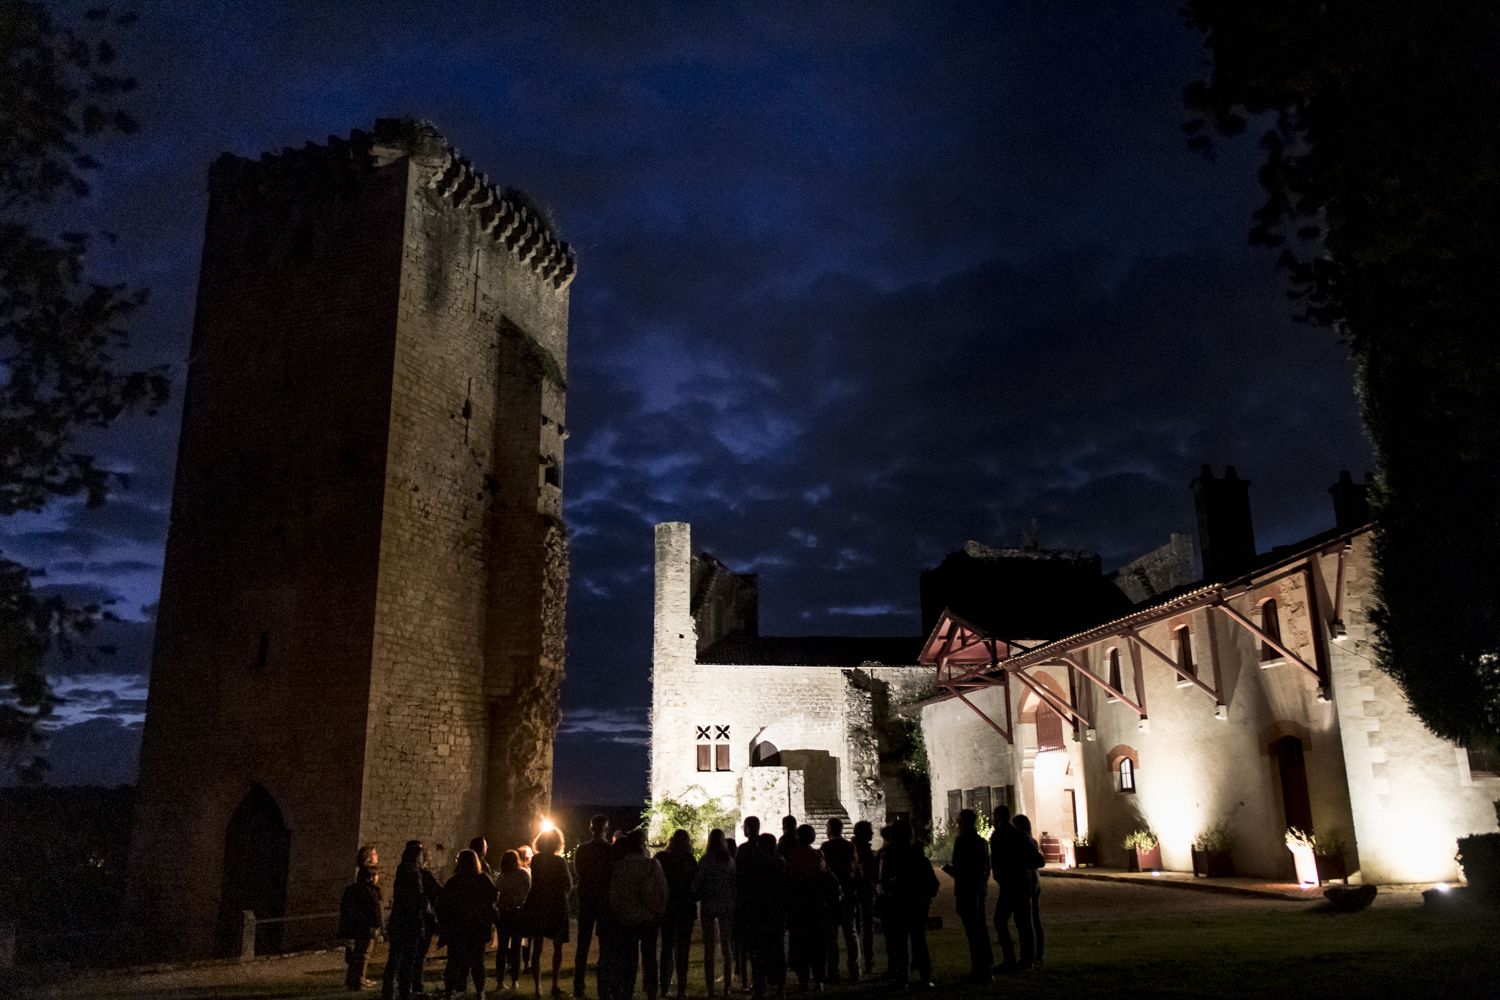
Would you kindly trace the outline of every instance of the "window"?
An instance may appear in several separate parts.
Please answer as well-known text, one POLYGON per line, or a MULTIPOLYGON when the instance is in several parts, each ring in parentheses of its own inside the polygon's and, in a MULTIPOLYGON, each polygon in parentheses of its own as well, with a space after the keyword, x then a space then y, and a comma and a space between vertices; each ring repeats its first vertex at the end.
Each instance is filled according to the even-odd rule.
POLYGON ((263 631, 259 634, 256 670, 263 671, 267 667, 269 654, 269 631, 263 631))
POLYGON ((963 807, 963 790, 959 789, 953 789, 946 792, 948 821, 953 823, 957 822, 958 816, 963 807))
POLYGON ((1469 769, 1472 777, 1493 777, 1500 776, 1500 753, 1493 749, 1483 748, 1476 749, 1466 748, 1469 769))
POLYGON ((1119 788, 1122 793, 1135 793, 1136 789, 1134 771, 1134 762, 1128 757, 1122 757, 1118 764, 1119 788))
POLYGON ((1184 672, 1193 677, 1197 676, 1196 664, 1194 660, 1190 629, 1185 626, 1175 630, 1177 650, 1177 662, 1184 672))
POLYGON ((1038 752, 1066 749, 1063 739, 1063 728, 1061 715, 1046 704, 1037 707, 1035 718, 1038 752))
MULTIPOLYGON (((1119 691, 1123 692, 1122 673, 1118 647, 1110 649, 1107 655, 1108 668, 1107 673, 1107 680, 1109 685, 1119 691)), ((1115 696, 1109 695, 1108 701, 1119 701, 1115 696)))
POLYGON ((714 746, 715 758, 715 771, 728 771, 731 769, 730 764, 730 748, 728 743, 719 743, 714 746))
MULTIPOLYGON (((1261 629, 1266 635, 1280 643, 1281 639, 1277 606, 1275 600, 1267 600, 1261 604, 1261 629)), ((1282 654, 1272 646, 1262 641, 1260 659, 1262 663, 1281 660, 1282 654)))
POLYGON ((697 771, 702 772, 706 772, 711 770, 711 744, 701 743, 697 745, 697 771))

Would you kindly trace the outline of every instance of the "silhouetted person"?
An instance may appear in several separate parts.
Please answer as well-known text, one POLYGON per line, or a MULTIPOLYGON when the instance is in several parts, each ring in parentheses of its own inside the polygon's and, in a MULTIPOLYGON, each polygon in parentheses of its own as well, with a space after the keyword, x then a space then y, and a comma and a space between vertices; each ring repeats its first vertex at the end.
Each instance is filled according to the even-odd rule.
POLYGON ((431 950, 432 942, 436 936, 440 947, 443 943, 435 911, 432 907, 441 892, 442 883, 431 869, 431 857, 424 849, 422 853, 419 872, 422 880, 426 897, 430 905, 424 926, 423 938, 420 944, 415 964, 415 981, 414 991, 422 992, 425 978, 425 962, 431 950))
POLYGON ((381 929, 383 902, 377 869, 373 866, 360 866, 355 882, 345 889, 341 899, 339 937, 346 941, 345 955, 347 970, 345 984, 348 990, 359 990, 374 987, 374 983, 364 978, 373 944, 381 929))
MULTIPOLYGON (((744 866, 748 860, 745 851, 756 849, 760 831, 760 819, 754 815, 743 818, 742 828, 746 838, 745 842, 735 848, 733 854, 736 866, 736 900, 732 931, 735 941, 737 970, 740 976, 742 989, 748 986, 754 975, 754 959, 751 941, 751 891, 747 885, 747 874, 744 866)), ((748 859, 751 867, 755 868, 755 859, 748 859)))
POLYGON ((880 913, 887 944, 889 972, 897 988, 906 987, 911 967, 917 971, 920 985, 930 986, 932 970, 926 939, 928 908, 940 885, 930 862, 914 840, 912 827, 909 821, 902 819, 891 824, 889 841, 882 849, 880 863, 880 913))
POLYGON ((731 939, 736 901, 736 865, 723 830, 710 830, 704 855, 699 863, 692 885, 692 897, 700 901, 706 987, 707 997, 715 997, 715 948, 722 951, 724 977, 723 995, 727 996, 730 992, 735 971, 731 939))
POLYGON ((986 917, 986 892, 991 870, 989 846, 977 831, 977 815, 973 809, 963 809, 958 816, 959 832, 954 844, 951 864, 944 866, 944 871, 953 877, 956 907, 967 937, 971 962, 970 981, 987 984, 992 978, 993 952, 990 942, 986 917))
POLYGON ((429 923, 434 918, 432 900, 423 877, 423 863, 425 854, 422 843, 416 840, 407 842, 392 885, 392 904, 387 926, 388 957, 383 980, 383 996, 388 1000, 394 996, 404 999, 421 990, 421 956, 429 923))
POLYGON ((658 923, 667 910, 668 885, 660 864, 647 853, 646 831, 637 828, 627 837, 625 854, 616 863, 612 874, 609 898, 613 918, 617 921, 618 949, 619 962, 618 975, 609 976, 612 995, 601 1000, 629 1000, 633 992, 638 962, 641 969, 644 989, 648 1000, 657 1000, 659 976, 655 947, 658 923))
POLYGON ((484 954, 495 920, 496 887, 480 868, 479 857, 473 850, 463 850, 457 857, 454 872, 437 897, 436 911, 447 950, 447 965, 445 973, 445 996, 465 989, 469 980, 473 981, 478 998, 483 998, 485 982, 484 954))
POLYGON ((797 977, 800 990, 807 991, 810 976, 816 990, 821 992, 826 978, 826 964, 827 878, 831 878, 822 854, 812 846, 817 834, 810 825, 801 825, 794 831, 794 843, 782 853, 786 868, 785 899, 788 934, 788 965, 797 977))
POLYGON ((468 848, 476 854, 481 872, 493 882, 496 873, 489 864, 487 860, 488 845, 485 837, 474 837, 470 843, 468 848))
POLYGON ((769 833, 760 833, 753 844, 747 844, 737 857, 737 864, 750 869, 750 878, 739 881, 742 887, 748 883, 751 893, 749 945, 751 949, 754 994, 758 999, 769 989, 779 996, 784 992, 786 979, 785 920, 786 864, 777 847, 776 837, 769 833))
POLYGON ((781 820, 782 834, 776 843, 776 850, 783 855, 796 843, 796 830, 798 825, 797 818, 791 815, 787 815, 781 820))
POLYGON ((520 867, 518 853, 512 849, 501 855, 499 872, 496 879, 497 897, 495 906, 498 937, 496 960, 496 977, 502 989, 505 983, 507 967, 512 987, 518 986, 523 941, 525 937, 522 911, 531 887, 531 874, 520 867))
POLYGON ((658 853, 655 859, 663 870, 669 890, 667 908, 661 922, 660 981, 662 998, 667 996, 675 973, 679 1000, 686 995, 691 935, 696 914, 693 886, 699 863, 694 856, 690 834, 685 829, 678 829, 671 835, 666 849, 658 853))
POLYGON ((855 877, 855 901, 864 973, 871 974, 874 969, 874 906, 879 878, 877 858, 872 845, 874 833, 871 822, 860 820, 853 827, 853 838, 855 877))
MULTIPOLYGON (((604 836, 608 821, 604 814, 593 816, 590 824, 591 839, 574 850, 573 863, 577 879, 578 919, 578 939, 575 960, 574 996, 581 999, 585 994, 585 978, 591 944, 608 894, 610 877, 613 865, 611 846, 604 836)), ((603 943, 601 938, 600 951, 602 956, 603 943)))
POLYGON ((378 851, 375 844, 366 844, 359 848, 357 854, 357 878, 359 869, 368 868, 377 869, 379 864, 378 851))
POLYGON ((568 898, 572 890, 572 878, 563 855, 564 839, 561 830, 551 829, 537 835, 530 871, 532 884, 523 912, 523 919, 532 938, 531 968, 536 995, 540 995, 540 965, 544 940, 552 940, 552 996, 560 996, 559 978, 562 961, 562 945, 568 942, 570 924, 568 898))
POLYGON ((1029 852, 1025 854, 1025 899, 1023 905, 1029 909, 1031 927, 1034 939, 1033 963, 1037 965, 1043 964, 1044 933, 1039 910, 1040 885, 1039 870, 1045 866, 1045 855, 1031 835, 1032 826, 1029 818, 1018 814, 1011 823, 1023 836, 1029 852))
POLYGON ((840 894, 838 912, 828 928, 825 959, 827 980, 832 984, 840 980, 838 958, 840 933, 843 938, 849 977, 854 983, 860 979, 860 967, 857 931, 859 907, 856 869, 857 854, 855 844, 843 837, 843 821, 835 816, 826 822, 826 838, 820 849, 827 868, 837 881, 840 894))
POLYGON ((1031 917, 1030 872, 1045 860, 1027 837, 1012 824, 1009 807, 999 805, 994 812, 995 825, 990 841, 992 875, 999 889, 995 913, 995 926, 1003 957, 999 971, 1012 972, 1019 968, 1030 968, 1034 961, 1035 941, 1031 917), (1019 963, 1008 929, 1008 921, 1015 920, 1021 953, 1019 963))

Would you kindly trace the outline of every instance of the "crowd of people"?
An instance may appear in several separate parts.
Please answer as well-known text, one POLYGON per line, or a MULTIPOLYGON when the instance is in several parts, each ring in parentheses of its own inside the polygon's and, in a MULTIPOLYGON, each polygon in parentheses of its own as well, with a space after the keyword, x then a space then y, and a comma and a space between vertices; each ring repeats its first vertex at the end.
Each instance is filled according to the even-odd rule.
MULTIPOLYGON (((576 899, 577 935, 573 996, 583 1000, 590 953, 596 937, 598 1000, 631 1000, 639 974, 647 999, 685 997, 694 924, 701 925, 706 996, 727 996, 737 983, 755 999, 784 995, 791 975, 802 993, 874 974, 876 924, 884 938, 885 977, 896 986, 931 986, 933 969, 927 945, 929 910, 940 883, 908 820, 898 820, 881 829, 878 849, 870 822, 857 822, 846 840, 841 819, 829 819, 820 846, 814 828, 787 815, 779 838, 761 830, 758 817, 744 818, 742 843, 718 829, 710 831, 700 859, 688 832, 679 828, 653 857, 643 828, 607 837, 607 817, 595 816, 590 838, 565 859, 563 833, 553 828, 539 834, 533 845, 505 851, 492 871, 482 837, 458 855, 446 884, 432 874, 422 842, 408 841, 392 882, 390 912, 385 916, 376 850, 362 847, 356 881, 344 892, 339 933, 345 940, 349 990, 375 987, 364 977, 374 941, 383 934, 389 946, 382 989, 386 1000, 422 994, 425 959, 435 937, 447 950, 445 997, 473 986, 478 998, 486 992, 486 949, 495 940, 495 977, 500 987, 519 988, 522 970, 530 969, 534 994, 540 996, 542 957, 551 941, 551 996, 561 996, 562 949, 572 926, 570 898, 576 899)), ((994 973, 1025 969, 1043 962, 1039 872, 1045 861, 1026 819, 1000 807, 988 842, 978 834, 976 813, 963 810, 950 864, 959 915, 968 940, 971 982, 989 982, 994 973), (995 968, 985 902, 991 880, 998 886, 994 925, 1004 960, 995 968), (1008 929, 1015 923, 1019 950, 1008 929)))

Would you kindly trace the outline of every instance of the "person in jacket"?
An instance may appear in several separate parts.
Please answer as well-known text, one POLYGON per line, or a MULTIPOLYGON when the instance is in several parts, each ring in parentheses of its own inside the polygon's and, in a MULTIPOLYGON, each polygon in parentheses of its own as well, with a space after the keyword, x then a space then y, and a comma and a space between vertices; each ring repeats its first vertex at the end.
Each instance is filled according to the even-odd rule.
POLYGON ((842 933, 848 974, 851 981, 857 983, 860 977, 860 958, 858 946, 858 893, 856 877, 856 849, 854 843, 843 837, 843 821, 834 816, 827 821, 825 828, 826 838, 820 849, 826 866, 838 883, 840 900, 838 910, 827 931, 825 966, 829 983, 837 983, 840 979, 838 958, 839 938, 842 933))
POLYGON ((971 962, 970 981, 977 983, 990 983, 993 957, 985 911, 987 885, 990 877, 990 854, 988 844, 977 832, 977 815, 973 809, 963 809, 958 816, 959 832, 954 844, 951 863, 943 868, 953 878, 956 907, 967 938, 971 962))
POLYGON ((414 991, 421 993, 425 979, 425 963, 431 950, 432 941, 436 938, 440 947, 443 943, 439 926, 433 906, 441 891, 442 883, 431 869, 430 856, 424 849, 421 858, 419 871, 429 905, 424 925, 423 934, 415 961, 415 982, 414 991))
POLYGON ((1029 818, 1018 814, 1012 821, 1012 825, 1020 832, 1025 848, 1023 855, 1025 862, 1025 893, 1021 906, 1029 912, 1034 945, 1031 961, 1036 965, 1043 965, 1044 934, 1039 911, 1040 884, 1039 871, 1045 864, 1045 854, 1031 835, 1032 827, 1029 818))
POLYGON ((445 972, 445 997, 464 990, 468 981, 472 979, 479 1000, 483 999, 485 982, 484 953, 494 926, 497 889, 481 869, 478 855, 472 850, 464 850, 457 856, 454 872, 439 893, 435 907, 442 936, 447 948, 447 966, 445 972))
POLYGON ((573 888, 571 873, 563 856, 564 840, 562 832, 555 828, 539 834, 534 843, 534 853, 530 863, 531 889, 523 909, 523 920, 532 939, 531 964, 535 994, 540 996, 540 967, 544 940, 552 940, 552 978, 551 997, 561 996, 559 979, 562 962, 562 945, 568 942, 570 925, 568 900, 573 888))
POLYGON ((796 830, 798 826, 797 818, 792 815, 785 815, 781 821, 782 829, 782 834, 776 843, 776 851, 783 855, 796 844, 796 830))
POLYGON ((733 854, 736 866, 736 907, 731 930, 734 936, 737 967, 741 982, 741 989, 746 988, 754 978, 755 957, 751 942, 752 919, 749 910, 751 903, 751 891, 747 886, 746 860, 754 868, 756 859, 750 858, 742 852, 756 851, 760 830, 760 819, 752 814, 742 820, 742 829, 746 838, 743 844, 737 847, 733 854))
POLYGON ((1031 890, 1032 872, 1045 863, 1045 858, 1030 839, 1012 824, 1009 807, 1001 805, 994 810, 995 827, 990 839, 992 877, 997 884, 998 895, 995 913, 996 930, 1003 957, 999 971, 1010 972, 1031 967, 1035 960, 1035 937, 1032 919, 1031 890), (1007 926, 1014 919, 1020 948, 1019 960, 1007 926))
MULTIPOLYGON (((575 957, 574 997, 578 1000, 585 998, 585 978, 592 941, 596 931, 600 929, 601 910, 606 901, 613 864, 611 846, 605 835, 608 819, 604 814, 594 815, 591 821, 591 839, 574 850, 573 863, 577 878, 578 924, 579 937, 575 957)), ((602 957, 603 940, 601 935, 599 952, 602 957)))
POLYGON ((752 841, 747 841, 736 854, 737 878, 737 921, 743 921, 746 928, 746 941, 750 950, 753 996, 759 1000, 769 991, 777 995, 784 991, 786 974, 785 938, 785 917, 786 863, 777 850, 777 840, 771 833, 761 833, 752 841))
POLYGON ((712 1000, 715 995, 715 946, 722 952, 724 976, 723 996, 729 995, 735 970, 731 943, 736 896, 736 865, 728 847, 729 843, 722 830, 716 828, 709 833, 705 853, 697 868, 691 889, 693 898, 699 900, 704 952, 704 964, 707 996, 712 1000))
POLYGON ((868 975, 874 972, 874 905, 879 878, 877 858, 872 845, 874 833, 871 822, 860 820, 853 827, 853 838, 855 881, 855 901, 860 938, 860 953, 862 957, 864 974, 868 975))
POLYGON ((788 934, 788 965, 797 977, 801 991, 807 991, 810 977, 816 991, 823 992, 826 971, 825 894, 824 876, 828 874, 822 853, 812 846, 816 836, 813 826, 803 824, 794 831, 794 843, 783 852, 786 869, 785 905, 788 934))
POLYGON ((658 924, 667 910, 669 889, 663 868, 647 851, 645 830, 636 829, 626 838, 624 855, 616 862, 611 879, 609 902, 612 918, 615 922, 616 945, 610 949, 619 964, 609 977, 611 995, 600 1000, 629 1000, 634 990, 637 967, 641 970, 644 990, 648 1000, 656 1000, 658 994, 659 972, 655 947, 658 924))
POLYGON ((485 838, 481 836, 472 839, 468 848, 475 853, 478 859, 481 872, 493 882, 497 874, 487 861, 488 844, 485 838))
POLYGON ((383 981, 383 997, 387 1000, 397 996, 402 1000, 422 991, 421 957, 428 926, 434 920, 433 899, 423 878, 425 852, 422 842, 414 840, 406 843, 392 886, 392 904, 387 925, 388 956, 383 981))
POLYGON ((347 968, 345 983, 347 989, 354 991, 374 987, 374 983, 364 978, 373 944, 381 929, 383 902, 379 881, 378 869, 373 866, 364 866, 359 869, 355 882, 346 888, 341 899, 339 937, 346 941, 345 956, 347 968))
POLYGON ((691 836, 686 829, 677 829, 670 837, 666 848, 657 854, 655 860, 661 865, 669 889, 667 910, 660 924, 661 940, 659 965, 661 996, 667 998, 675 973, 678 1000, 686 996, 691 934, 696 917, 696 905, 692 889, 698 866, 692 847, 691 836))
POLYGON ((496 976, 500 987, 504 988, 508 968, 512 990, 517 987, 521 965, 522 946, 525 935, 522 912, 531 888, 531 874, 520 867, 518 852, 509 849, 500 857, 500 868, 496 880, 497 896, 495 905, 498 940, 496 958, 496 976))
POLYGON ((915 844, 912 827, 909 821, 902 819, 891 824, 889 842, 882 848, 878 907, 887 944, 889 970, 897 989, 907 985, 910 970, 915 967, 920 985, 931 986, 932 967, 926 940, 926 930, 929 906, 940 885, 929 861, 919 845, 915 844))

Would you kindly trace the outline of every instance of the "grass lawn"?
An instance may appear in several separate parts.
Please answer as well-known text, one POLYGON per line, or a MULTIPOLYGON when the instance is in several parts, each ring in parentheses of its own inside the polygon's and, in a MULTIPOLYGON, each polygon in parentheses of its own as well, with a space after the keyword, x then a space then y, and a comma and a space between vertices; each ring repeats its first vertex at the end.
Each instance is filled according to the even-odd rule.
MULTIPOLYGON (((968 966, 967 944, 961 931, 945 920, 945 929, 928 934, 939 990, 945 997, 1024 995, 1028 1000, 1180 996, 1308 998, 1500 998, 1500 913, 1467 918, 1417 909, 1374 909, 1356 914, 1328 914, 1289 904, 1285 909, 1203 917, 1069 922, 1047 934, 1045 967, 982 987, 958 982, 968 966)), ((828 998, 875 996, 895 992, 877 981, 829 990, 828 998)), ((695 944, 689 976, 689 996, 703 997, 701 947, 695 944)), ((441 962, 429 962, 429 990, 441 983, 441 962)), ((571 993, 572 962, 564 964, 563 990, 571 993)), ((884 967, 883 945, 877 940, 877 969, 884 967)), ((542 994, 546 997, 551 982, 544 968, 542 994)), ((597 997, 592 975, 588 983, 589 997, 597 997)), ((528 980, 519 996, 532 996, 528 980)))

